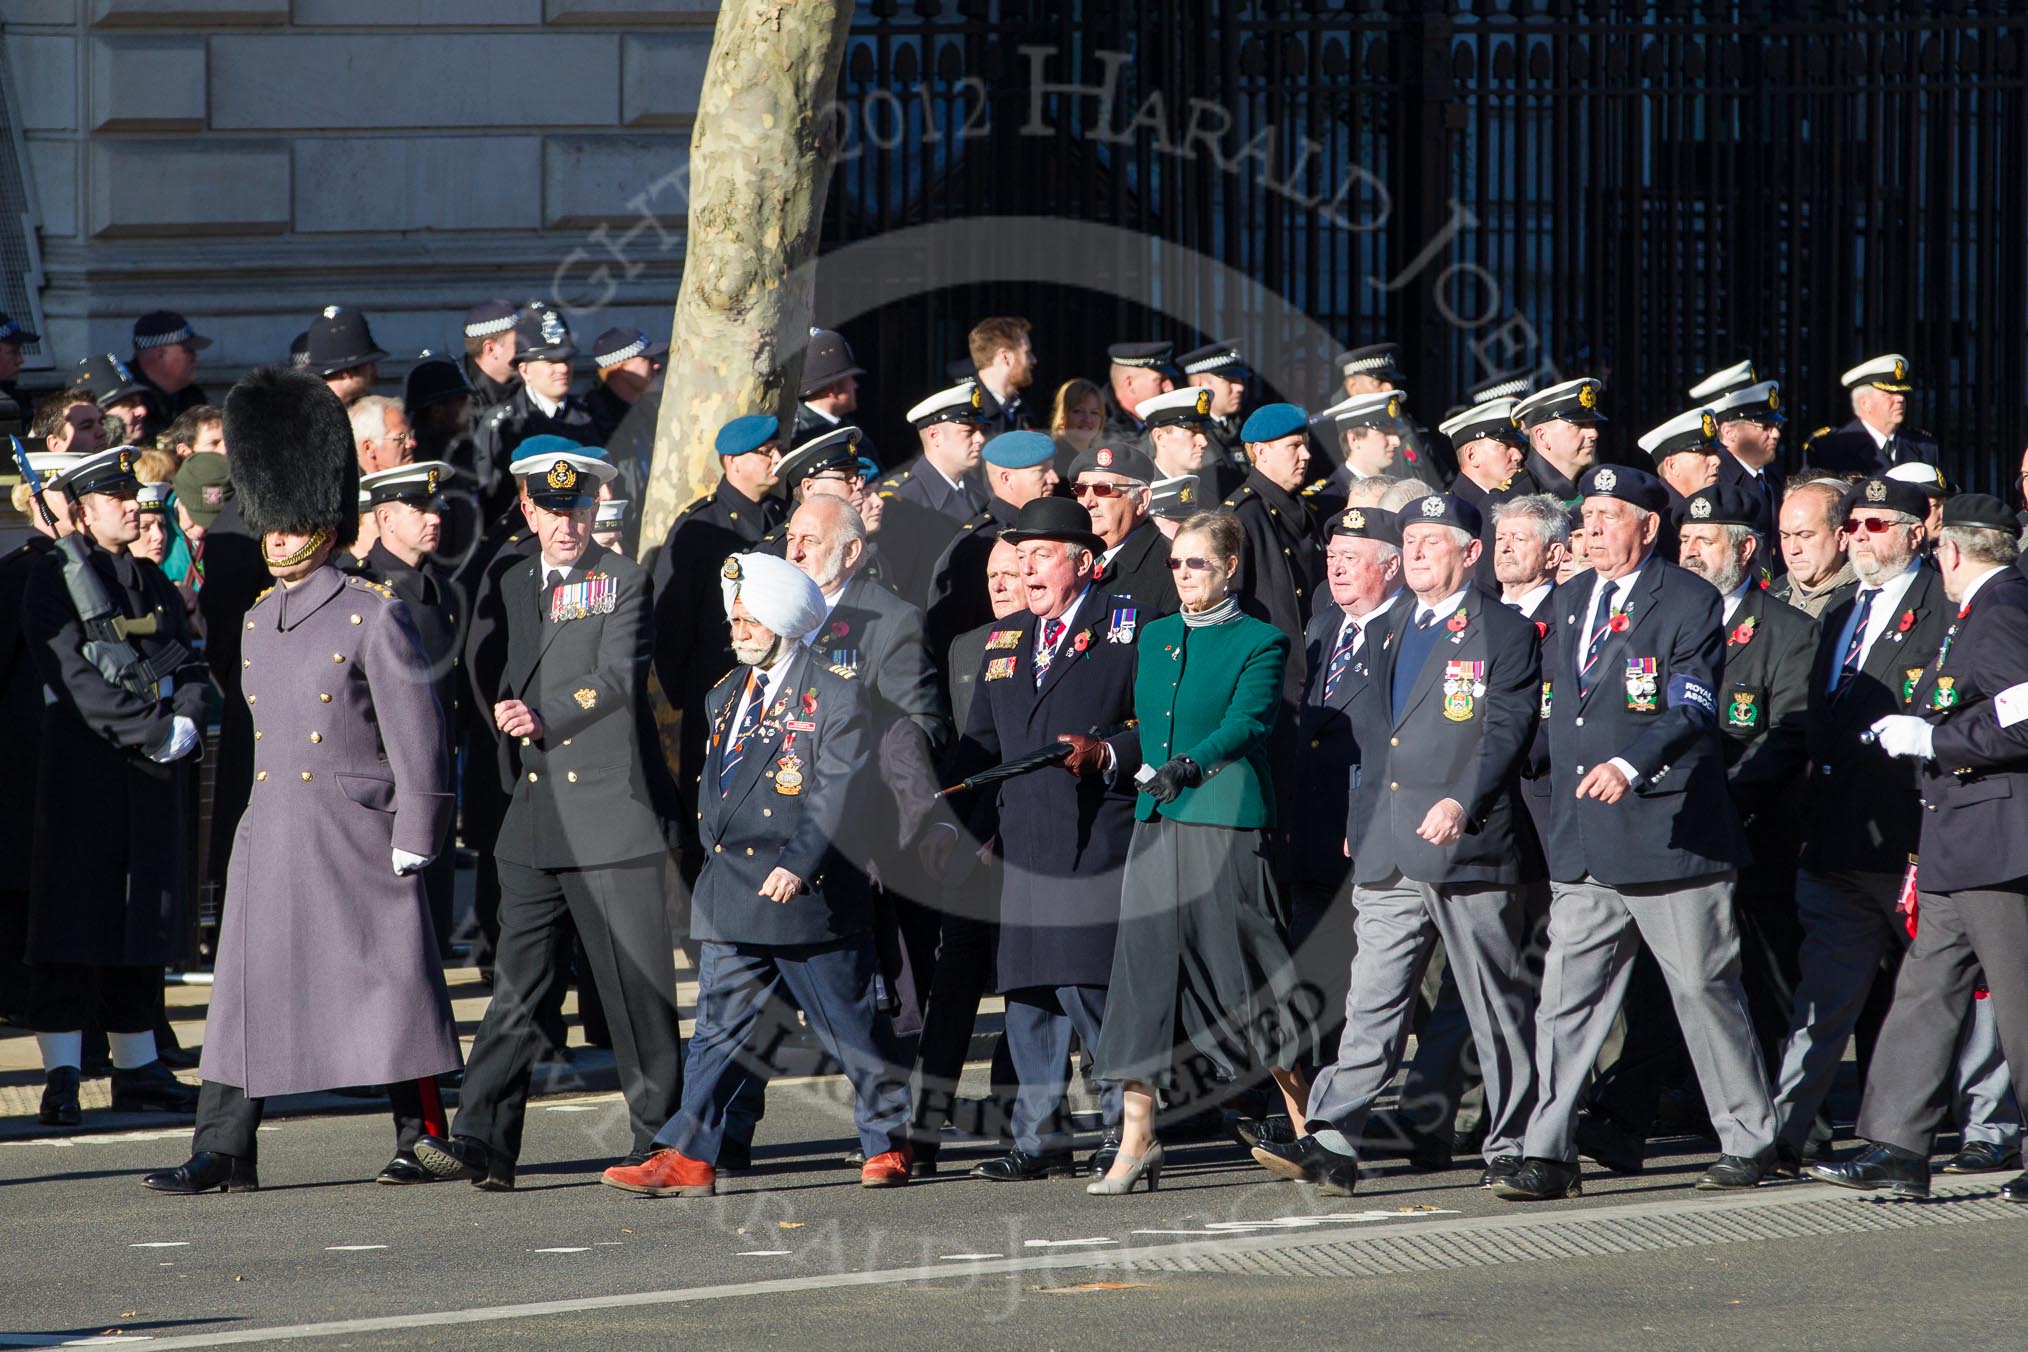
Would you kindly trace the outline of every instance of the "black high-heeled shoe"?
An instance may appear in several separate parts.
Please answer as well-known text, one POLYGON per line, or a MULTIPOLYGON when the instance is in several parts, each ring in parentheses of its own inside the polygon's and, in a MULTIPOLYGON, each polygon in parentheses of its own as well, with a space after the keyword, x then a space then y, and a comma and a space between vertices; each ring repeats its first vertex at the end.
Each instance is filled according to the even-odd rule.
POLYGON ((259 1189, 255 1160, 199 1150, 182 1166, 172 1170, 149 1173, 142 1180, 145 1186, 155 1191, 175 1194, 192 1195, 217 1189, 226 1192, 251 1192, 259 1189))

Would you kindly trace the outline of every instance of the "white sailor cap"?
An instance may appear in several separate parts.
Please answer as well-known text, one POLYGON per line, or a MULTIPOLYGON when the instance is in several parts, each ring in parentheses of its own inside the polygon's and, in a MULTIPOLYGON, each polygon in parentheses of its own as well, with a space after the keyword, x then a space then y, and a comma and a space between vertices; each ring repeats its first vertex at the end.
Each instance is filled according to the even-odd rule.
POLYGON ((1209 417, 1212 394, 1207 386, 1185 386, 1145 399, 1135 406, 1134 415, 1149 427, 1181 423, 1201 423, 1209 417))
POLYGON ((904 416, 914 427, 922 428, 946 421, 983 422, 982 412, 983 402, 980 389, 976 382, 967 380, 939 391, 913 405, 904 416))
POLYGON ((1704 408, 1680 413, 1637 438, 1637 446, 1650 454, 1657 464, 1673 454, 1685 451, 1716 452, 1717 419, 1710 409, 1704 408))
POLYGON ((1757 377, 1752 360, 1746 359, 1709 374, 1689 389, 1687 393, 1690 399, 1701 404, 1711 404, 1718 396, 1756 383, 1757 377))
POLYGON ((1911 370, 1908 359, 1900 354, 1890 353, 1871 358, 1844 372, 1840 378, 1843 386, 1849 390, 1864 386, 1870 386, 1889 392, 1906 393, 1913 387, 1908 383, 1911 370))

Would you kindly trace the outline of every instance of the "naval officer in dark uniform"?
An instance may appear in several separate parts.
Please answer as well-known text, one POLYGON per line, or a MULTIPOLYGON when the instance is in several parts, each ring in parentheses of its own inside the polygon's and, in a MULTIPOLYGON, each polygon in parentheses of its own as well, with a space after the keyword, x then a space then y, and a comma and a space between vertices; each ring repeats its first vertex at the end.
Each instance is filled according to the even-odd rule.
POLYGON ((1537 1106, 1524 1140, 1524 1163, 1512 1176, 1493 1180, 1495 1195, 1510 1200, 1561 1198, 1580 1189, 1573 1128, 1580 1095, 1626 990, 1635 930, 1659 958, 1723 1152, 1696 1183, 1703 1189, 1754 1187, 1772 1164, 1774 1126, 1767 1081, 1740 984, 1739 939, 1730 902, 1746 842, 1725 786, 1716 697, 1721 668, 1720 598, 1704 581, 1654 556, 1668 495, 1655 476, 1631 467, 1596 466, 1581 478, 1590 571, 1562 585, 1553 597, 1542 663, 1553 796, 1564 806, 1551 816, 1547 853, 1553 901, 1536 1031, 1537 1106))
POLYGON ((1568 508, 1577 509, 1581 499, 1577 481, 1598 456, 1599 425, 1607 421, 1599 408, 1605 385, 1595 377, 1581 376, 1519 399, 1512 414, 1527 438, 1530 449, 1521 467, 1538 490, 1558 499, 1568 508))
POLYGON ((911 599, 927 597, 936 561, 964 523, 985 509, 988 493, 980 473, 984 442, 983 398, 975 382, 965 381, 924 398, 908 410, 906 417, 920 438, 921 452, 880 480, 875 491, 884 503, 883 535, 889 584, 898 594, 911 599))
POLYGON ((1538 636, 1534 625, 1472 584, 1482 527, 1476 508, 1453 495, 1432 493, 1397 512, 1405 582, 1415 598, 1385 612, 1383 637, 1347 707, 1359 756, 1345 834, 1354 862, 1357 942, 1337 1059, 1312 1077, 1305 1134, 1289 1145, 1257 1143, 1253 1157, 1273 1173, 1317 1182, 1325 1191, 1351 1193, 1359 1175, 1355 1147, 1374 1099, 1392 1081, 1404 1049, 1424 969, 1440 936, 1468 1014, 1486 1090, 1485 1184, 1520 1170, 1521 1135, 1533 1103, 1531 992, 1520 957, 1529 933, 1522 886, 1543 876, 1541 853, 1521 799, 1520 773, 1539 713, 1538 636))
POLYGON ((1495 570, 1494 507, 1501 502, 1538 491, 1522 465, 1529 444, 1513 417, 1516 400, 1504 397, 1479 404, 1443 421, 1439 429, 1454 449, 1459 469, 1450 491, 1472 504, 1483 522, 1482 547, 1474 579, 1482 587, 1495 591, 1499 583, 1495 570))
POLYGON ((147 1175, 145 1186, 168 1193, 256 1189, 258 1130, 269 1096, 384 1084, 394 1107, 396 1153, 376 1181, 391 1184, 427 1183, 412 1144, 441 1114, 434 1078, 460 1066, 456 1029, 419 872, 448 845, 455 802, 441 750, 448 735, 415 628, 393 589, 331 566, 357 525, 357 468, 351 431, 339 400, 313 375, 272 367, 256 371, 229 392, 223 412, 237 497, 275 585, 262 594, 242 620, 241 698, 254 726, 252 790, 236 831, 200 1069, 203 1080, 192 1156, 182 1167, 147 1175))
POLYGON ((743 1088, 773 1072, 766 1051, 796 1005, 852 1084, 864 1187, 900 1186, 910 1181, 908 1065, 877 1002, 868 879, 839 845, 855 839, 861 787, 873 753, 866 706, 856 679, 824 664, 803 642, 823 622, 825 605, 817 584, 784 560, 750 552, 730 557, 720 568, 724 607, 740 664, 710 692, 711 751, 698 828, 709 852, 693 898, 692 937, 701 942, 698 1006, 681 1101, 660 1125, 646 1160, 606 1170, 603 1181, 622 1190, 653 1196, 710 1196, 729 1105, 743 1088))
MULTIPOLYGON (((407 606, 429 664, 432 686, 449 729, 458 727, 458 688, 461 682, 465 607, 449 576, 434 557, 441 542, 446 507, 442 494, 455 470, 447 461, 419 461, 360 476, 360 489, 376 520, 377 539, 364 560, 367 574, 392 588, 407 606)), ((454 904, 456 852, 445 848, 423 872, 439 950, 448 952, 454 904)), ((447 771, 455 749, 452 736, 443 743, 447 771)))
POLYGON ((516 323, 513 363, 522 384, 509 397, 481 417, 474 431, 477 473, 482 491, 482 519, 491 519, 511 506, 516 489, 510 463, 519 458, 518 446, 529 437, 554 434, 590 446, 604 443, 592 413, 580 397, 571 392, 571 360, 578 354, 567 322, 555 307, 533 306, 520 313, 516 323))
MULTIPOLYGON (((1004 1182, 1076 1174, 1063 1107, 1073 1032, 1087 1049, 1097 1046, 1110 978, 1122 871, 1133 829, 1137 789, 1092 734, 1109 735, 1132 719, 1136 637, 1144 620, 1132 602, 1117 602, 1092 580, 1100 547, 1086 510, 1058 497, 1029 503, 1005 536, 1019 551, 1028 609, 989 632, 957 767, 962 775, 1069 741, 1071 778, 1050 769, 1004 781, 997 789, 997 839, 1003 863, 997 955, 998 988, 1006 997, 1008 1050, 1019 1081, 1011 1116, 1012 1153, 975 1167, 973 1176, 1004 1182)), ((1122 1092, 1116 1081, 1100 1084, 1103 1127, 1116 1142, 1122 1092)), ((1108 1153, 1092 1165, 1101 1174, 1112 1164, 1108 1153)))
POLYGON ((1848 392, 1854 417, 1841 427, 1820 426, 1804 441, 1803 463, 1833 475, 1881 473, 1893 465, 1914 461, 1935 464, 1939 456, 1937 442, 1927 433, 1906 425, 1908 395, 1912 392, 1910 361, 1899 353, 1889 353, 1867 359, 1842 374, 1841 383, 1848 392))
POLYGON ((494 994, 476 1038, 451 1138, 429 1135, 417 1143, 417 1158, 438 1177, 463 1177, 492 1190, 513 1188, 532 1067, 542 1040, 534 1019, 559 979, 557 950, 574 922, 607 1018, 638 1154, 678 1101, 680 1069, 673 952, 664 900, 665 822, 676 811, 646 693, 653 639, 652 598, 644 569, 590 542, 598 486, 614 475, 609 463, 586 454, 556 452, 513 463, 537 551, 498 577, 497 611, 506 618, 506 657, 490 706, 498 730, 516 743, 516 780, 495 847, 502 896, 494 994))
POLYGON ((1175 359, 1186 384, 1211 390, 1212 398, 1204 431, 1215 459, 1227 465, 1242 477, 1248 467, 1240 434, 1244 419, 1244 405, 1248 384, 1253 375, 1237 345, 1229 340, 1202 346, 1175 359))
POLYGON ((471 414, 475 424, 493 409, 509 401, 522 383, 515 366, 517 306, 504 299, 491 299, 471 307, 463 317, 462 330, 466 354, 462 365, 472 390, 471 414))
POLYGON ((27 1019, 37 1038, 46 1077, 40 1119, 45 1125, 77 1125, 82 1031, 89 1023, 105 1030, 111 1046, 113 1109, 189 1111, 196 1097, 159 1061, 154 1034, 164 965, 186 958, 191 908, 187 846, 194 793, 191 781, 209 685, 180 596, 155 564, 131 553, 140 530, 132 446, 87 455, 52 478, 76 528, 35 562, 25 581, 19 610, 26 653, 41 681, 45 701, 33 820, 23 824, 29 895, 26 955, 30 964, 27 1019), (138 666, 124 676, 109 672, 94 653, 109 640, 122 643, 138 666), (100 623, 87 624, 70 574, 99 593, 109 608, 100 623))
MULTIPOLYGON (((1982 972, 2001 1042, 2017 1086, 2028 1069, 2028 680, 2028 580, 2016 569, 2018 520, 2007 504, 1985 494, 1961 494, 1946 502, 1934 559, 1957 615, 1920 681, 1923 712, 1886 714, 1868 729, 1882 751, 1917 762, 1924 809, 1919 853, 1917 933, 1896 981, 1894 1001, 1881 1031, 1857 1125, 1869 1146, 1849 1162, 1812 1166, 1814 1177, 1843 1186, 1920 1197, 1929 1195, 1929 1154, 1965 1011, 1982 972)), ((2028 1173, 2002 1184, 2001 1200, 2028 1204, 2028 1173)))

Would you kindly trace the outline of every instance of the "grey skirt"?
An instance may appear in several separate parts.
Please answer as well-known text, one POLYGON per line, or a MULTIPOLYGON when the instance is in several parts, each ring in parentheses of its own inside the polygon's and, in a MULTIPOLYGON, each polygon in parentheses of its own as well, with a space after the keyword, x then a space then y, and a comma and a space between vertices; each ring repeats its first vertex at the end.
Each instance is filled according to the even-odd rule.
POLYGON ((1194 1098, 1213 1082, 1237 1079, 1249 1068, 1293 1066, 1316 1053, 1321 1023, 1330 1015, 1325 993, 1301 977, 1284 937, 1263 833, 1156 819, 1136 823, 1125 867, 1120 920, 1103 1024, 1095 1055, 1100 1079, 1131 1079, 1171 1086, 1194 1098))

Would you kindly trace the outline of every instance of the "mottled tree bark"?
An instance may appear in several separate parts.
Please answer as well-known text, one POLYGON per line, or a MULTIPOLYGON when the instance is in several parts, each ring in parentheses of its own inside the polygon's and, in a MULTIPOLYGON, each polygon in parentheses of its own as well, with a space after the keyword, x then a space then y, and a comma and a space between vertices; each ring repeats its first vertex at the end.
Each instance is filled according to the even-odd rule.
POLYGON ((711 440, 725 420, 755 410, 793 418, 795 385, 810 320, 809 262, 816 253, 830 168, 826 109, 833 96, 854 8, 851 0, 726 0, 720 10, 692 136, 686 258, 675 313, 641 536, 644 549, 660 542, 676 512, 720 476, 711 440))

